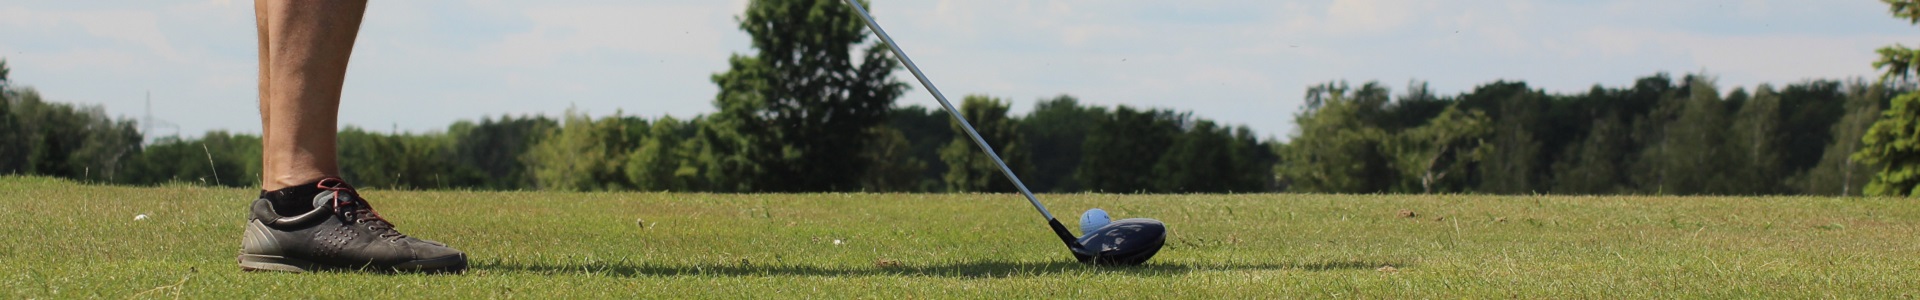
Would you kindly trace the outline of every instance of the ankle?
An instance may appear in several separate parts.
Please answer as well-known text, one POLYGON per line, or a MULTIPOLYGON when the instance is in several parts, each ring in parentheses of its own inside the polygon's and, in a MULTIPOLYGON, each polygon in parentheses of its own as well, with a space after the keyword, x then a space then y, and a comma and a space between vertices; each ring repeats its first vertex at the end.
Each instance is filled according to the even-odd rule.
POLYGON ((305 213, 314 209, 313 199, 324 190, 318 186, 319 179, 309 182, 289 185, 278 189, 262 191, 260 198, 268 200, 276 213, 284 215, 305 213))
POLYGON ((262 189, 270 191, 303 186, 313 186, 321 180, 328 178, 337 178, 340 176, 319 172, 280 172, 280 175, 268 176, 263 179, 262 184, 262 189))

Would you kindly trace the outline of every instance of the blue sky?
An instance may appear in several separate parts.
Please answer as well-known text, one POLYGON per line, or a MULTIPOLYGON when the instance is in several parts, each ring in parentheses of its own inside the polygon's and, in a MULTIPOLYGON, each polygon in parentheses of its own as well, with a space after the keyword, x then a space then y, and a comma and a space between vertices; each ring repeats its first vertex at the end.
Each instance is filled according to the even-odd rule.
MULTIPOLYGON (((1493 80, 1523 80, 1552 92, 1582 91, 1596 84, 1618 86, 1654 72, 1705 72, 1718 77, 1723 89, 1810 79, 1872 76, 1873 49, 1887 44, 1920 42, 1920 29, 1890 17, 1879 1, 1699 0, 1493 1, 1349 0, 1296 1, 984 0, 875 0, 874 15, 950 96, 985 94, 1013 100, 1016 113, 1024 113, 1039 98, 1068 93, 1093 104, 1171 108, 1255 129, 1261 135, 1282 138, 1292 133, 1291 122, 1306 86, 1331 80, 1380 81, 1400 89, 1410 80, 1426 80, 1440 93, 1453 94, 1493 80)), ((572 108, 595 115, 691 116, 713 111, 711 74, 724 70, 727 55, 750 50, 746 36, 732 22, 746 0, 592 1, 427 1, 373 1, 367 13, 344 92, 342 123, 378 130, 434 131, 458 120, 505 114, 558 114, 572 108)), ((254 19, 249 1, 27 1, 0 2, 0 56, 7 60, 16 84, 33 86, 55 101, 105 105, 110 115, 143 116, 145 94, 152 91, 154 117, 168 124, 149 135, 195 135, 211 129, 258 132, 254 19)), ((918 86, 901 104, 933 104, 918 86)), ((906 82, 914 82, 904 70, 895 74, 906 82)))

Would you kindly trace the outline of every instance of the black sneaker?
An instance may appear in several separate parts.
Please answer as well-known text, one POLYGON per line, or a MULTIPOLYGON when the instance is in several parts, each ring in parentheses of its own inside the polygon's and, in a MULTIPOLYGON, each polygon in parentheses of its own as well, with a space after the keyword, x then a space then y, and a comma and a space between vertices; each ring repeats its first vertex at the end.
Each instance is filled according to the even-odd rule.
POLYGON ((240 267, 248 271, 270 271, 303 272, 320 270, 414 271, 434 273, 463 271, 467 265, 465 254, 442 243, 409 237, 395 230, 393 224, 383 219, 348 185, 338 178, 326 178, 310 186, 298 186, 266 193, 253 204, 242 242, 243 247, 238 258, 240 267))

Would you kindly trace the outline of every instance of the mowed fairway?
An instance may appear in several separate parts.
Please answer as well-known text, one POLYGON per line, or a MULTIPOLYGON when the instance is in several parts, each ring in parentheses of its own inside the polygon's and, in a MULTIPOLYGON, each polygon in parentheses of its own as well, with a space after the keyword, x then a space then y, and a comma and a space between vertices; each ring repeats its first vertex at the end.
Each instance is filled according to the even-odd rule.
POLYGON ((1172 231, 1167 247, 1146 267, 1106 268, 1076 264, 1023 199, 1014 194, 756 194, 364 191, 381 213, 409 234, 444 241, 470 252, 474 265, 465 275, 295 274, 239 272, 234 261, 246 207, 255 191, 176 186, 151 188, 88 185, 43 178, 4 177, 0 185, 0 298, 302 298, 397 297, 818 298, 983 298, 1112 299, 1134 294, 1144 298, 1401 297, 1641 298, 1662 297, 1912 298, 1920 289, 1920 202, 1887 198, 1725 197, 1402 196, 1261 194, 1253 195, 1043 195, 1043 200, 1073 228, 1079 211, 1099 206, 1119 217, 1151 217, 1166 221, 1172 231))

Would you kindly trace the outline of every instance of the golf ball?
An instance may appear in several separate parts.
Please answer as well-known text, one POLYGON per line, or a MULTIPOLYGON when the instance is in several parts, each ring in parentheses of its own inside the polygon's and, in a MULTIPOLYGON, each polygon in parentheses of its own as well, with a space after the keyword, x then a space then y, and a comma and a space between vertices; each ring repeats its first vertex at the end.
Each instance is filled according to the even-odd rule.
POLYGON ((134 217, 134 220, 137 220, 135 221, 144 220, 148 218, 149 217, 145 214, 139 214, 134 217))
POLYGON ((1082 235, 1088 234, 1095 230, 1105 226, 1111 222, 1109 215, 1104 210, 1097 208, 1093 208, 1086 211, 1081 217, 1079 222, 1082 235))

